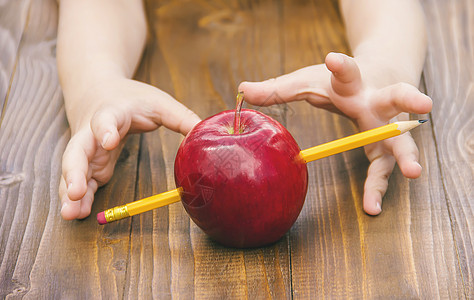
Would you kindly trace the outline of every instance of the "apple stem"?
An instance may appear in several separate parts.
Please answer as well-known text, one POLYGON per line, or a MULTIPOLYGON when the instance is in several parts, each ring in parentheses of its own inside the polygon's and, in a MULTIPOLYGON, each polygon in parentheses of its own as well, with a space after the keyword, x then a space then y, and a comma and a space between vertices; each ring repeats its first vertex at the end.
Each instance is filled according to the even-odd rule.
POLYGON ((234 118, 234 122, 233 133, 236 134, 242 133, 241 130, 241 111, 243 103, 244 97, 244 96, 243 92, 239 92, 237 95, 236 102, 236 109, 234 118))

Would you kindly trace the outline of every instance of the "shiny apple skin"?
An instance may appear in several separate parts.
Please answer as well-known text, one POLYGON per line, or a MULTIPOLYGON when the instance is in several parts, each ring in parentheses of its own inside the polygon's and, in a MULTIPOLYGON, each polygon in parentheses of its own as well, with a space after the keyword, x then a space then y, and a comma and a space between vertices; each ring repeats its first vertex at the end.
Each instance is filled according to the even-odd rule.
POLYGON ((241 113, 242 134, 228 133, 233 123, 235 111, 231 110, 222 112, 198 123, 187 135, 180 146, 175 162, 175 177, 176 185, 183 188, 181 195, 183 207, 195 223, 214 240, 226 246, 242 248, 263 246, 277 241, 289 230, 296 220, 303 206, 307 190, 308 176, 306 164, 299 155, 300 149, 291 134, 277 121, 257 111, 244 109, 241 113))

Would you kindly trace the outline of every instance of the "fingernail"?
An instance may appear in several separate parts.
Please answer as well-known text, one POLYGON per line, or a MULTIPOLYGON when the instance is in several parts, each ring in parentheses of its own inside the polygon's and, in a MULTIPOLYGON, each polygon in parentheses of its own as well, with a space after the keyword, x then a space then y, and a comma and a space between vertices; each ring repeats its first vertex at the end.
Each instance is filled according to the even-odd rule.
POLYGON ((111 134, 112 133, 108 132, 104 135, 102 143, 102 146, 104 149, 106 145, 111 135, 111 134))
POLYGON ((379 202, 376 202, 376 208, 379 213, 382 211, 381 206, 379 202))
POLYGON ((73 184, 72 183, 72 182, 68 184, 67 191, 69 192, 71 189, 73 184))
POLYGON ((333 56, 336 61, 340 64, 341 64, 345 61, 344 60, 341 54, 335 52, 331 52, 330 55, 333 56))
POLYGON ((69 206, 68 205, 66 201, 65 203, 62 204, 61 213, 65 208, 65 207, 69 206))

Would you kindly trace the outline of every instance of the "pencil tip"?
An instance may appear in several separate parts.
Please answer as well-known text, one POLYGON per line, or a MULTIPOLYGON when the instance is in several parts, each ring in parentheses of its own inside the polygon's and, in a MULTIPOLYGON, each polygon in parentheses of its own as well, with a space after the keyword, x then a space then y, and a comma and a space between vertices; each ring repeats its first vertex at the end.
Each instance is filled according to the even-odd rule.
POLYGON ((428 121, 428 119, 423 119, 425 120, 418 120, 418 122, 422 124, 428 121))

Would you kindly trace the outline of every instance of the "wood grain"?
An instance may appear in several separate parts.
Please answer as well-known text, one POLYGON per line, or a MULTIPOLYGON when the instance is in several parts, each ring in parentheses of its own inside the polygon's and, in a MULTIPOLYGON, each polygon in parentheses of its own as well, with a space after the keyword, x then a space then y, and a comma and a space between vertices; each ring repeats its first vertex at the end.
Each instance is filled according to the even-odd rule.
POLYGON ((0 4, 0 53, 3 53, 0 57, 0 97, 1 105, 0 124, 1 126, 9 96, 9 88, 11 85, 11 81, 13 78, 13 72, 18 61, 17 53, 25 26, 27 26, 28 18, 28 9, 30 1, 24 0, 20 1, 5 1, 0 4))
POLYGON ((436 147, 437 157, 442 179, 442 189, 441 194, 445 197, 452 229, 456 253, 462 278, 464 295, 468 299, 474 298, 474 279, 473 275, 474 265, 474 191, 472 187, 474 180, 474 87, 474 3, 470 1, 445 2, 441 1, 423 1, 425 10, 429 37, 429 49, 425 71, 427 91, 432 97, 434 101, 432 116, 433 131, 436 147))
POLYGON ((35 262, 41 247, 50 210, 56 213, 57 202, 49 201, 50 197, 57 201, 56 191, 60 172, 60 158, 64 149, 64 136, 68 130, 55 67, 56 9, 56 4, 46 1, 37 1, 31 2, 20 1, 10 4, 9 12, 14 13, 14 5, 18 5, 19 13, 19 20, 10 15, 2 21, 12 20, 12 37, 22 36, 14 57, 15 62, 11 71, 12 77, 8 90, 4 114, 0 130, 0 139, 2 180, 1 189, 0 272, 0 297, 8 295, 21 296, 27 293, 31 287, 31 274, 35 269, 35 262))
MULTIPOLYGON (((368 165, 358 149, 359 156, 354 159, 345 161, 338 155, 308 165, 310 182, 306 203, 300 216, 291 232, 291 250, 293 297, 298 298, 363 298, 365 281, 361 274, 365 273, 364 266, 365 253, 360 241, 361 236, 357 217, 362 214, 360 207, 360 197, 361 183, 359 178, 363 178, 363 170, 368 165), (356 171, 356 174, 347 174, 347 169, 356 171), (353 192, 348 186, 356 189, 353 192)), ((288 1, 284 3, 283 28, 285 61, 284 72, 290 72, 307 65, 323 62, 326 54, 331 51, 347 52, 340 18, 328 2, 300 2, 298 6, 288 1)), ((293 113, 288 119, 288 127, 302 148, 310 147, 354 132, 348 121, 324 111, 315 109, 306 103, 291 103, 293 113), (308 133, 305 128, 315 128, 313 135, 308 133)))
MULTIPOLYGON (((104 226, 98 226, 94 215, 106 208, 174 188, 173 169, 175 154, 183 136, 163 128, 150 133, 130 137, 118 162, 113 179, 98 191, 91 218, 67 223, 61 219, 57 189, 61 172, 61 157, 70 136, 55 64, 55 44, 57 20, 57 3, 53 0, 12 0, 0 2, 0 97, 3 107, 0 128, 0 298, 73 299, 263 298, 446 299, 472 299, 474 294, 473 255, 473 137, 474 9, 472 1, 424 0, 429 39, 429 50, 424 76, 427 92, 435 100, 430 122, 412 133, 419 146, 423 175, 417 180, 406 180, 397 168, 391 178, 382 216, 368 217, 362 210, 361 199, 368 162, 360 149, 308 164, 310 179, 307 199, 301 215, 288 235, 275 244, 264 248, 243 250, 224 248, 209 240, 189 219, 181 204, 175 204, 104 226)), ((204 118, 225 109, 233 108, 238 84, 244 80, 264 80, 322 61, 329 51, 349 52, 336 2, 331 0, 191 1, 146 0, 150 28, 149 39, 137 78, 165 90, 204 118)), ((357 131, 348 120, 301 102, 259 109, 284 123, 304 149, 357 131)))
MULTIPOLYGON (((263 65, 276 66, 277 70, 265 76, 274 76, 279 73, 279 57, 274 61, 258 56, 244 57, 258 43, 263 43, 260 30, 268 29, 268 21, 277 23, 278 7, 272 2, 263 2, 250 9, 237 3, 225 3, 173 2, 163 4, 149 1, 148 8, 151 30, 155 37, 147 48, 140 79, 148 81, 173 95, 204 118, 224 109, 233 107, 237 84, 255 68, 241 69, 238 62, 254 59, 263 65), (176 35, 193 36, 193 39, 176 40, 176 35), (258 34, 258 40, 247 37, 258 34), (262 18, 253 18, 252 14, 259 14, 262 18)), ((195 298, 250 297, 290 297, 288 252, 287 239, 267 248, 245 251, 224 248, 212 242, 192 223, 180 203, 154 211, 153 220, 148 219, 148 226, 137 225, 137 229, 153 226, 153 238, 150 245, 160 251, 160 255, 153 255, 153 289, 149 289, 144 295, 153 295, 161 297, 195 298)), ((161 128, 156 132, 145 135, 141 147, 144 151, 139 164, 144 168, 157 171, 143 171, 144 177, 140 176, 139 182, 153 181, 155 188, 152 192, 160 192, 174 187, 173 169, 175 154, 182 137, 161 128)), ((275 37, 278 46, 278 33, 275 29, 271 38, 275 37)), ((142 256, 148 252, 140 246, 142 256)), ((267 46, 276 45, 272 39, 267 46)))
MULTIPOLYGON (((384 212, 376 218, 365 215, 361 207, 364 178, 368 163, 360 149, 309 164, 311 182, 305 207, 291 233, 291 250, 293 297, 298 298, 390 298, 395 295, 399 298, 458 298, 463 297, 461 275, 455 268, 457 258, 454 247, 445 199, 434 191, 440 191, 442 186, 440 175, 436 168, 437 155, 429 127, 423 127, 423 133, 414 132, 415 138, 431 136, 422 140, 421 147, 423 153, 422 164, 435 170, 429 175, 425 172, 420 180, 409 181, 403 177, 397 168, 390 181, 390 187, 384 199, 384 212)), ((310 64, 322 62, 326 53, 330 51, 348 51, 344 40, 341 21, 329 3, 318 2, 310 3, 302 2, 299 6, 289 0, 284 8, 285 73, 310 64), (308 43, 312 36, 318 40, 318 46, 308 43), (307 49, 307 54, 298 56, 302 49, 307 49), (320 24, 313 23, 316 18, 320 24)), ((303 148, 350 134, 355 131, 348 122, 339 117, 309 108, 307 104, 296 104, 291 106, 294 113, 287 125, 303 148), (310 136, 301 128, 317 128, 316 134, 310 136)))
MULTIPOLYGON (((1 254, 0 281, 0 297, 62 298, 96 298, 106 295, 122 297, 128 255, 130 224, 125 222, 114 228, 99 228, 93 217, 83 221, 66 222, 61 220, 57 193, 61 171, 61 157, 69 137, 69 132, 64 110, 64 105, 58 82, 55 58, 55 46, 57 19, 57 1, 42 0, 28 3, 28 23, 24 30, 18 50, 5 116, 2 124, 0 139, 2 171, 10 177, 5 176, 1 188, 2 197, 1 254)), ((117 170, 118 175, 111 181, 111 185, 97 194, 99 199, 111 199, 106 202, 97 201, 95 209, 104 209, 109 206, 123 203, 134 196, 136 170, 132 165, 137 163, 138 146, 134 147, 135 155, 127 155, 139 141, 135 139, 124 151, 117 170), (132 175, 131 180, 122 174, 127 173, 132 175), (114 182, 119 182, 118 188, 114 182)))

